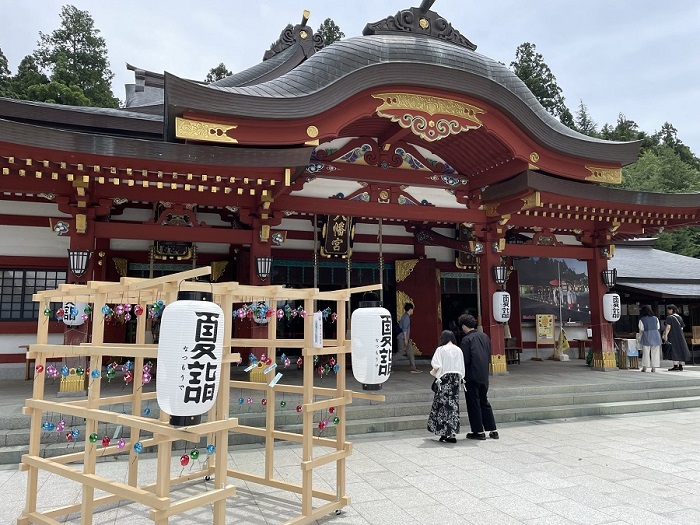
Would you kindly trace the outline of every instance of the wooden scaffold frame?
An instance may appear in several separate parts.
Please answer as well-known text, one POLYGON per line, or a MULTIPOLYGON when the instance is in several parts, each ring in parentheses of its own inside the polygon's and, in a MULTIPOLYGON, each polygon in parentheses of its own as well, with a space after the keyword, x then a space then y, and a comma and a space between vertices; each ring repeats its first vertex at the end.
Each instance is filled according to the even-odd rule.
POLYGON ((138 316, 135 344, 104 344, 105 317, 97 309, 106 304, 127 303, 141 306, 145 310, 158 299, 165 299, 166 304, 176 300, 178 291, 211 291, 224 312, 225 324, 223 355, 219 390, 215 405, 206 415, 205 423, 187 427, 174 427, 169 424, 169 415, 161 410, 159 420, 142 416, 143 404, 156 398, 156 392, 144 392, 141 373, 134 374, 131 393, 119 396, 101 396, 101 380, 88 376, 87 398, 69 401, 45 399, 45 374, 35 373, 32 397, 26 401, 24 412, 31 420, 29 450, 22 458, 20 469, 27 472, 26 508, 17 521, 18 525, 59 523, 56 518, 80 512, 82 524, 90 524, 99 507, 123 501, 142 504, 150 508, 149 517, 158 525, 167 524, 169 518, 198 507, 213 505, 213 523, 225 524, 227 499, 236 494, 236 486, 229 483, 229 477, 301 494, 301 513, 286 523, 293 524, 310 523, 349 504, 350 498, 345 492, 346 459, 352 454, 352 444, 345 439, 346 406, 356 397, 384 401, 384 396, 346 390, 346 356, 350 351, 350 341, 345 338, 347 305, 351 294, 379 290, 380 284, 321 293, 318 289, 288 289, 281 286, 248 286, 234 282, 214 283, 187 280, 209 275, 212 268, 205 267, 154 279, 121 278, 120 282, 90 282, 85 285, 61 285, 58 289, 36 293, 33 299, 43 305, 58 301, 72 301, 93 304, 92 342, 78 345, 48 344, 49 317, 38 320, 37 343, 30 346, 28 357, 34 358, 37 370, 43 370, 49 358, 83 357, 88 359, 89 370, 101 370, 103 356, 134 358, 134 370, 139 371, 147 360, 156 358, 158 345, 146 343, 146 314, 138 316), (304 339, 275 339, 277 316, 269 317, 267 339, 232 339, 233 304, 261 302, 275 306, 279 300, 303 301, 305 312, 314 312, 318 300, 337 302, 337 339, 324 341, 323 348, 313 348, 313 315, 304 317, 304 339), (303 386, 231 380, 230 365, 240 361, 240 349, 267 347, 267 356, 275 363, 277 348, 301 349, 303 359, 310 364, 303 367, 303 386), (58 413, 85 419, 84 450, 48 458, 41 455, 42 420, 46 413, 58 413), (129 440, 120 447, 113 444, 99 448, 99 456, 129 455, 127 483, 96 475, 98 448, 88 437, 97 431, 101 422, 130 428, 129 440), (230 436, 236 433, 265 437, 265 463, 263 476, 234 469, 228 465, 230 436), (39 512, 38 478, 41 470, 76 482, 82 486, 82 501, 39 512), (265 427, 244 426, 230 416, 230 392, 231 388, 261 390, 268 400, 265 411, 265 427), (171 474, 173 443, 177 441, 199 444, 204 439, 214 445, 216 452, 196 470, 175 476, 171 474), (274 477, 275 439, 302 445, 301 483, 291 483, 274 477), (302 433, 275 430, 275 392, 302 394, 302 433), (338 369, 335 388, 314 387, 314 356, 337 354, 338 369), (156 483, 138 486, 139 455, 133 446, 136 442, 157 452, 156 483), (314 436, 314 413, 336 406, 338 419, 335 437, 314 436), (335 492, 313 488, 313 469, 334 462, 336 466, 335 492), (171 488, 199 478, 211 478, 212 488, 201 494, 177 498, 171 488), (131 414, 110 410, 111 405, 131 403, 131 414), (314 456, 315 447, 331 448, 332 452, 314 456), (313 498, 327 502, 314 509, 313 498), (152 437, 139 439, 143 432, 150 432, 152 437), (95 489, 107 492, 95 498, 95 489), (82 468, 70 466, 82 463, 82 468))

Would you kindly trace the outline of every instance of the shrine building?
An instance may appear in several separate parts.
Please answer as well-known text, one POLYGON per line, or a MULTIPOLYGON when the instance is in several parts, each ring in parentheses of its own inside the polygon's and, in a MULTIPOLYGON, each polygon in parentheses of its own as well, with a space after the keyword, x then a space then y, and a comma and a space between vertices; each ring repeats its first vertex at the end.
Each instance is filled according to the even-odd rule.
MULTIPOLYGON (((465 309, 474 313, 493 342, 493 373, 506 373, 505 336, 511 336, 521 348, 533 347, 534 325, 525 313, 540 307, 520 292, 542 293, 541 287, 521 282, 520 264, 536 258, 578 261, 585 278, 563 291, 563 276, 548 279, 562 305, 562 293, 579 292, 566 310, 586 313, 568 324, 567 336, 585 338, 589 328, 594 370, 614 369, 613 326, 603 318, 604 270, 615 267, 615 243, 700 222, 698 194, 663 194, 621 190, 622 167, 637 161, 641 143, 602 141, 570 130, 547 112, 519 78, 504 65, 476 52, 477 46, 431 8, 434 0, 424 0, 421 5, 366 25, 361 36, 345 38, 324 48, 322 37, 310 29, 307 11, 299 24, 284 31, 259 64, 210 84, 132 67, 136 83, 127 87, 126 107, 116 109, 76 107, 0 98, 0 363, 25 363, 19 346, 32 343, 38 317, 61 306, 32 304, 32 293, 68 282, 116 281, 121 277, 152 277, 210 264, 214 280, 333 289, 382 283, 382 303, 399 317, 406 302, 415 303, 412 331, 416 355, 432 356, 441 331, 450 327, 465 309), (492 297, 500 288, 493 267, 503 267, 513 304, 509 323, 495 322, 492 297)), ((63 341, 67 327, 61 321, 51 322, 52 342, 63 341)), ((129 337, 129 326, 113 326, 111 337, 118 343, 129 337)), ((267 329, 250 321, 239 325, 254 334, 267 329)), ((292 322, 282 328, 294 336, 292 322)))

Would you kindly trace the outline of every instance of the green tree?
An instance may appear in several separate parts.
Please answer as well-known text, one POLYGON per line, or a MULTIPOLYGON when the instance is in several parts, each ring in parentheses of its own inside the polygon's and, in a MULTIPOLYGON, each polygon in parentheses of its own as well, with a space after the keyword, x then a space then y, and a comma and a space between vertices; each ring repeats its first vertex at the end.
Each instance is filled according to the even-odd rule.
POLYGON ((689 227, 681 229, 663 232, 658 235, 658 239, 654 248, 674 253, 691 257, 700 258, 700 227, 689 227))
POLYGON ((622 187, 634 190, 667 193, 682 193, 700 191, 700 171, 683 160, 674 149, 664 144, 651 149, 648 149, 640 155, 639 160, 634 164, 623 168, 623 176, 622 187))
POLYGON ((13 93, 13 97, 20 99, 32 99, 28 92, 32 86, 38 87, 49 83, 48 77, 41 72, 33 55, 27 55, 22 60, 17 69, 17 73, 11 78, 11 85, 13 93))
MULTIPOLYGON (((603 127, 600 134, 605 139, 623 141, 638 140, 642 141, 642 151, 638 160, 635 164, 623 168, 623 176, 622 187, 633 190, 667 193, 690 192, 700 192, 700 161, 678 137, 677 130, 667 121, 660 130, 651 136, 641 130, 635 122, 620 114, 614 127, 608 124, 603 127)), ((659 249, 691 257, 700 257, 700 228, 695 226, 660 232, 655 246, 659 249)))
POLYGON ((30 85, 27 91, 27 100, 39 101, 56 104, 76 106, 91 106, 91 101, 80 88, 74 85, 68 86, 62 83, 54 81, 47 83, 30 85))
POLYGON ((321 35, 323 37, 324 45, 327 46, 335 42, 340 40, 346 36, 331 18, 326 18, 319 27, 318 31, 321 35))
POLYGON ((206 83, 211 83, 224 78, 228 76, 232 75, 232 72, 228 70, 223 62, 214 68, 210 69, 210 70, 205 79, 206 83))
POLYGON ((577 111, 575 115, 575 129, 581 133, 589 136, 596 137, 598 136, 597 125, 589 114, 587 106, 581 100, 577 111))
POLYGON ((0 49, 0 97, 11 97, 12 95, 10 72, 8 65, 8 61, 1 48, 0 49))
POLYGON ((667 121, 662 126, 661 130, 653 135, 654 140, 661 145, 667 146, 673 149, 683 161, 691 165, 697 169, 700 169, 700 159, 693 154, 689 147, 682 143, 682 142, 678 137, 678 133, 675 127, 667 121))
POLYGON ((520 45, 516 50, 515 61, 511 62, 510 66, 514 73, 523 81, 540 103, 549 113, 558 118, 562 123, 571 128, 575 128, 573 116, 565 104, 565 99, 553 73, 545 62, 542 54, 536 52, 536 45, 527 42, 520 45))
POLYGON ((34 96, 46 96, 50 98, 61 93, 71 100, 84 100, 77 95, 76 88, 84 94, 87 105, 99 107, 117 107, 119 102, 114 96, 111 90, 111 81, 115 75, 110 71, 105 40, 99 34, 99 30, 94 27, 94 21, 88 12, 79 10, 73 6, 67 5, 61 9, 61 27, 50 34, 41 33, 35 56, 39 65, 50 72, 50 80, 55 83, 55 89, 41 88, 29 91, 34 96))

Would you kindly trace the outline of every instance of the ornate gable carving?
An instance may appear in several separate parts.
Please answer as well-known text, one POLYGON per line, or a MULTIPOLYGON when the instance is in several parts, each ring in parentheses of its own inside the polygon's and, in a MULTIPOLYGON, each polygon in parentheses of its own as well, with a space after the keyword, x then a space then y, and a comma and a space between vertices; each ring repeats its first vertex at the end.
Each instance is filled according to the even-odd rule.
POLYGON ((407 9, 400 11, 395 15, 374 23, 368 23, 363 31, 363 35, 396 34, 413 33, 443 40, 468 49, 474 51, 477 46, 471 42, 458 31, 446 20, 437 13, 429 10, 435 0, 423 0, 420 7, 407 9))
POLYGON ((322 35, 317 31, 314 35, 311 28, 307 27, 307 23, 310 15, 309 11, 304 11, 301 23, 295 26, 289 25, 282 31, 278 40, 271 45, 270 49, 266 51, 263 57, 263 61, 267 60, 295 44, 300 43, 305 49, 305 56, 308 57, 324 47, 324 41, 322 35))

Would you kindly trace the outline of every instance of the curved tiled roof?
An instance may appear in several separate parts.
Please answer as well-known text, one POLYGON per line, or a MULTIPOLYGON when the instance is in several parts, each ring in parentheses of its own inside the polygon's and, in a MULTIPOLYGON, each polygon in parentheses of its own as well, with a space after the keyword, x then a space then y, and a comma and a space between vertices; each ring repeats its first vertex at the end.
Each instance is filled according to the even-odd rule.
POLYGON ((285 65, 287 71, 304 59, 303 51, 299 45, 293 45, 268 59, 249 68, 209 84, 213 87, 230 87, 254 84, 274 73, 278 75, 285 73, 285 65), (300 55, 299 60, 288 66, 287 62, 296 55, 300 55), (284 71, 277 71, 280 69, 284 71))
MULTIPOLYGON (((571 155, 626 164, 636 161, 640 143, 615 143, 586 136, 566 127, 544 109, 522 81, 503 64, 468 49, 440 40, 418 35, 372 35, 355 37, 339 41, 319 51, 285 75, 263 83, 245 87, 199 86, 166 74, 166 97, 169 108, 187 108, 246 117, 293 119, 317 114, 330 109, 361 90, 398 83, 434 88, 460 93, 484 100, 498 108, 515 121, 532 138, 545 146, 571 155)), ((171 122, 174 116, 166 114, 166 121, 171 122)))

